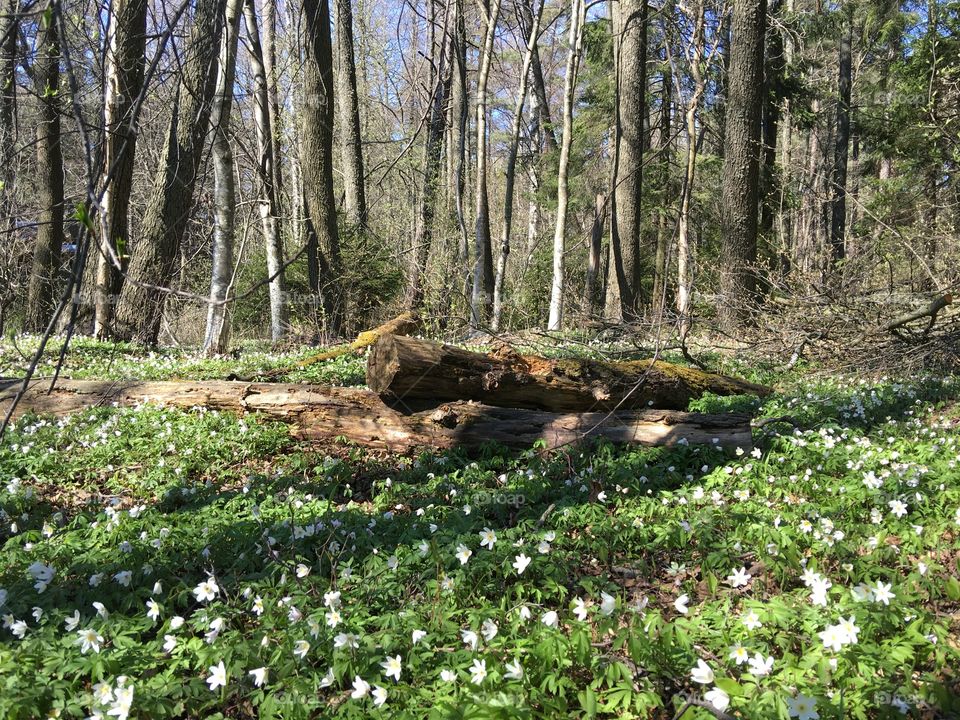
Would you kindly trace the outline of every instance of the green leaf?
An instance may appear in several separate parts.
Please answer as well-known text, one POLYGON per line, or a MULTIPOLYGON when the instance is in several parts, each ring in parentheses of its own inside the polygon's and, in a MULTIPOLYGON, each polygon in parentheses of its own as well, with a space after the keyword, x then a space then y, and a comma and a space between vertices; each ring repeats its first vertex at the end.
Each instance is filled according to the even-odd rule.
POLYGON ((597 712, 597 700, 595 692, 589 687, 577 695, 581 704, 581 706, 588 717, 594 717, 597 712))
POLYGON ((725 692, 731 697, 738 697, 744 695, 744 688, 732 678, 719 678, 715 679, 715 685, 725 692))

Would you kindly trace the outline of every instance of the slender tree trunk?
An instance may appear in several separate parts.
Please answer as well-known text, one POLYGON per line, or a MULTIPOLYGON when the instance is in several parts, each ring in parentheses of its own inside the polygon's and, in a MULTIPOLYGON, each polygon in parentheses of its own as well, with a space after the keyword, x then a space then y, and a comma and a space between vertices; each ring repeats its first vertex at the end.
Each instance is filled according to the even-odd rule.
POLYGON ((246 0, 244 4, 246 30, 249 44, 249 56, 253 78, 254 113, 258 148, 258 159, 257 170, 261 194, 257 203, 261 221, 266 253, 270 307, 271 340, 276 343, 283 337, 287 318, 287 310, 284 297, 285 285, 283 250, 279 216, 281 212, 278 187, 275 183, 276 175, 273 137, 275 130, 271 120, 269 90, 269 84, 256 14, 255 0, 246 0))
POLYGON ((596 315, 599 301, 602 296, 598 287, 602 263, 602 241, 604 230, 604 219, 606 212, 607 200, 603 194, 596 195, 594 219, 591 230, 591 235, 585 283, 585 319, 590 320, 596 315))
MULTIPOLYGON (((552 120, 543 69, 538 46, 535 45, 531 59, 532 107, 535 111, 535 120, 541 133, 545 152, 557 151, 558 145, 552 120)), ((517 7, 518 16, 521 32, 528 37, 533 20, 533 10, 528 2, 520 2, 517 7)))
POLYGON ((33 68, 35 89, 39 99, 39 120, 36 131, 37 144, 38 192, 39 215, 28 291, 24 329, 39 333, 46 328, 52 314, 62 247, 64 240, 64 175, 60 118, 60 64, 61 42, 55 17, 41 18, 37 46, 37 52, 33 68))
POLYGON ((230 125, 233 105, 239 28, 243 0, 227 0, 224 30, 220 50, 216 87, 211 115, 212 155, 214 174, 214 216, 211 282, 206 331, 203 349, 207 355, 223 354, 228 350, 230 330, 230 309, 228 304, 233 277, 233 261, 235 237, 235 222, 236 190, 230 125))
POLYGON ((469 115, 469 84, 467 79, 466 56, 466 36, 463 0, 453 0, 452 9, 455 18, 452 31, 451 48, 452 58, 451 73, 455 64, 454 100, 451 108, 457 119, 454 127, 455 177, 455 203, 458 232, 458 243, 455 263, 460 281, 459 285, 465 302, 469 303, 469 292, 472 275, 469 259, 469 235, 466 222, 465 195, 466 191, 466 163, 469 115))
MULTIPOLYGON (((673 153, 672 128, 672 113, 673 81, 669 55, 671 43, 672 31, 671 26, 674 9, 671 1, 665 10, 667 19, 663 24, 665 37, 659 122, 659 148, 661 155, 657 170, 656 185, 664 190, 664 198, 671 198, 674 192, 670 178, 670 166, 673 153)), ((652 297, 654 316, 660 317, 669 304, 667 296, 667 284, 668 248, 675 227, 665 207, 657 213, 657 232, 652 297)))
MULTIPOLYGON (((794 212, 789 203, 788 189, 793 186, 792 150, 793 138, 793 107, 791 97, 784 97, 779 126, 779 137, 777 142, 779 158, 779 170, 781 177, 777 194, 776 223, 779 242, 779 264, 781 273, 786 276, 791 272, 794 243, 794 212)), ((783 52, 783 62, 785 70, 793 65, 794 57, 794 40, 790 32, 783 32, 780 41, 783 52)), ((792 14, 794 10, 794 0, 785 0, 784 7, 787 14, 792 14)))
POLYGON ((101 339, 109 337, 115 303, 123 282, 123 272, 127 269, 129 233, 129 209, 135 160, 137 129, 132 123, 133 103, 142 91, 145 59, 147 2, 143 0, 114 0, 109 29, 105 90, 105 169, 114 175, 103 196, 103 231, 95 261, 94 292, 94 335, 101 339))
POLYGON ((477 156, 475 186, 475 257, 472 299, 471 325, 478 327, 488 322, 492 313, 494 281, 488 190, 487 87, 493 51, 493 46, 500 9, 500 0, 493 0, 493 8, 484 0, 485 26, 484 42, 480 57, 477 80, 476 119, 476 150, 477 156))
MULTIPOLYGON (((276 2, 272 0, 258 0, 262 3, 261 16, 263 20, 263 67, 266 78, 270 125, 272 132, 270 137, 272 145, 271 151, 272 159, 273 185, 276 195, 277 235, 282 243, 283 234, 281 219, 284 215, 284 204, 283 189, 286 187, 284 183, 282 144, 281 140, 283 125, 280 108, 279 93, 280 74, 276 65, 277 50, 276 45, 276 2)), ((289 205, 296 207, 299 201, 291 201, 289 205)))
POLYGON ((685 113, 685 121, 687 137, 686 163, 683 187, 681 193, 681 204, 678 222, 678 267, 677 308, 680 319, 680 331, 683 336, 689 333, 692 324, 694 268, 694 250, 691 236, 690 219, 697 155, 697 133, 696 120, 699 95, 695 90, 696 99, 688 103, 685 113))
POLYGON ((367 223, 367 208, 365 194, 364 167, 360 123, 353 34, 353 14, 350 0, 335 0, 335 23, 339 72, 337 77, 338 103, 345 200, 344 207, 348 222, 355 228, 365 228, 367 223))
POLYGON ((16 65, 19 24, 17 0, 3 0, 0 4, 0 224, 0 233, 12 230, 15 222, 13 208, 15 177, 14 159, 16 152, 16 65))
POLYGON ((647 0, 619 0, 611 4, 613 16, 616 89, 615 111, 614 192, 612 196, 612 248, 621 303, 621 318, 626 322, 636 321, 641 315, 643 303, 642 280, 646 263, 641 254, 642 215, 641 211, 644 144, 644 126, 646 118, 646 70, 647 0))
POLYGON ((426 271, 433 237, 433 227, 441 169, 443 139, 446 127, 446 105, 452 79, 449 56, 451 47, 447 25, 450 15, 451 3, 448 2, 444 15, 444 28, 438 46, 431 43, 431 53, 437 53, 430 104, 423 163, 423 179, 413 242, 405 307, 413 311, 421 306, 424 298, 425 286, 424 276, 426 271))
MULTIPOLYGON (((817 259, 825 240, 825 229, 822 208, 825 195, 825 174, 822 169, 825 165, 825 143, 821 142, 819 125, 815 121, 807 131, 807 151, 803 198, 798 223, 797 240, 794 246, 794 264, 807 277, 817 266, 817 259)), ((821 110, 819 100, 815 98, 811 104, 811 112, 816 118, 821 110)))
POLYGON ((852 75, 852 64, 851 51, 853 24, 851 9, 847 14, 846 27, 840 41, 838 99, 834 145, 834 163, 832 181, 832 191, 830 237, 831 257, 835 264, 845 257, 846 205, 848 163, 850 132, 850 110, 852 75))
POLYGON ((579 62, 582 48, 583 32, 582 27, 585 9, 584 0, 572 0, 571 7, 569 34, 569 53, 566 67, 563 108, 563 129, 558 172, 558 205, 553 247, 553 272, 547 330, 558 331, 562 328, 563 312, 565 235, 569 198, 568 173, 569 159, 573 130, 573 106, 579 62))
POLYGON ((681 334, 686 335, 692 327, 694 271, 695 257, 691 228, 691 212, 698 148, 697 118, 700 102, 706 87, 704 69, 706 49, 705 42, 705 6, 703 0, 698 1, 685 12, 693 14, 693 30, 689 43, 690 70, 693 81, 692 93, 686 102, 684 116, 687 143, 684 179, 681 191, 681 201, 678 222, 678 271, 677 304, 681 334))
POLYGON ((114 320, 114 334, 121 339, 155 344, 158 338, 166 294, 164 290, 171 282, 194 200, 194 191, 209 126, 210 107, 215 87, 217 58, 224 15, 224 0, 198 0, 194 12, 193 27, 164 151, 145 212, 140 235, 134 248, 114 320))
POLYGON ((313 289, 322 304, 323 326, 328 338, 338 337, 342 334, 345 310, 343 275, 333 182, 333 168, 332 164, 334 107, 332 57, 328 0, 303 0, 306 36, 304 45, 303 86, 304 96, 300 114, 300 156, 308 243, 316 252, 316 282, 313 289))
MULTIPOLYGON (((776 30, 770 32, 765 54, 764 83, 764 97, 762 107, 762 160, 760 174, 760 186, 761 202, 758 233, 766 248, 774 248, 773 234, 777 208, 779 178, 776 164, 780 117, 780 98, 783 93, 783 83, 785 75, 784 49, 780 33, 776 30)), ((769 9, 771 16, 781 15, 782 0, 773 0, 769 9)))
POLYGON ((511 126, 505 175, 504 209, 502 233, 494 280, 492 328, 495 332, 500 328, 506 267, 510 249, 513 213, 515 178, 521 128, 523 121, 523 109, 528 87, 528 79, 534 50, 538 40, 543 9, 543 2, 539 2, 533 15, 533 21, 528 37, 526 50, 523 60, 517 99, 511 126))
POLYGON ((749 305, 756 288, 755 264, 757 255, 757 241, 762 100, 763 96, 763 65, 766 16, 766 0, 733 0, 732 39, 728 92, 722 196, 723 219, 722 223, 723 239, 721 267, 721 291, 723 298, 720 309, 721 322, 726 329, 731 330, 743 324, 749 317, 749 305))

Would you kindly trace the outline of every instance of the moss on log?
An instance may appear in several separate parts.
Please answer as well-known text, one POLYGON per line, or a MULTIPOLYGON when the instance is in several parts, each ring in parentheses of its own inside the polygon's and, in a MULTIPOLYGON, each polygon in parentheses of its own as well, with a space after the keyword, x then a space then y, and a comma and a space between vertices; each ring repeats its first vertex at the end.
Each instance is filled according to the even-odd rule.
POLYGON ((646 408, 685 409, 690 401, 708 392, 720 395, 750 394, 764 396, 772 392, 769 388, 738 379, 659 361, 601 361, 582 359, 552 359, 535 356, 521 356, 507 347, 486 355, 414 338, 383 335, 371 348, 367 368, 367 386, 390 402, 413 406, 415 401, 473 400, 494 406, 537 409, 559 412, 582 412, 646 408))

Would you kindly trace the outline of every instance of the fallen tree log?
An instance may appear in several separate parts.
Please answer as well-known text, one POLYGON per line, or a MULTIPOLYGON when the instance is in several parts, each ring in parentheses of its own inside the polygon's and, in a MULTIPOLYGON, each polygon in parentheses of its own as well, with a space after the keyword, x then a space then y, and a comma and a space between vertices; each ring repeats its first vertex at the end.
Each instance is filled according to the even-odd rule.
MULTIPOLYGON (((50 394, 47 382, 40 380, 32 382, 16 410, 17 417, 27 413, 63 415, 100 406, 133 406, 148 403, 187 409, 196 407, 241 413, 261 413, 268 418, 290 423, 293 436, 303 439, 331 441, 341 437, 360 446, 403 452, 422 447, 473 447, 494 441, 513 447, 528 447, 540 439, 552 448, 588 437, 645 445, 663 445, 711 443, 731 447, 751 448, 752 439, 749 416, 737 414, 715 415, 656 410, 630 412, 561 414, 534 410, 491 407, 472 402, 454 402, 407 415, 386 405, 375 393, 359 388, 343 388, 315 385, 218 381, 190 382, 150 382, 60 381, 50 394)), ((21 381, 0 386, 0 412, 6 411, 21 381)))
POLYGON ((367 365, 367 386, 392 403, 409 403, 420 400, 473 400, 496 406, 550 410, 554 412, 582 412, 653 407, 685 410, 690 400, 709 392, 719 395, 750 394, 764 396, 772 392, 769 388, 733 378, 659 361, 600 361, 581 359, 551 359, 534 356, 522 356, 508 348, 486 355, 414 338, 384 335, 371 347, 367 365))

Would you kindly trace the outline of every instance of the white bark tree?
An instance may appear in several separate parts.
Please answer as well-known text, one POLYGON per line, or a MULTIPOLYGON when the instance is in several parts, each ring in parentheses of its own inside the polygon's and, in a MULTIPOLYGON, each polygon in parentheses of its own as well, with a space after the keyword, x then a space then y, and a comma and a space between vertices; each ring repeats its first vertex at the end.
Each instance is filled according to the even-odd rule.
POLYGON ((206 332, 203 349, 207 355, 223 354, 228 349, 230 326, 229 296, 232 288, 234 270, 233 266, 235 223, 236 188, 234 176, 234 163, 231 141, 230 123, 234 98, 234 85, 242 0, 227 0, 225 24, 220 46, 216 85, 211 114, 212 153, 214 173, 214 206, 213 257, 206 332))
POLYGON ((553 248, 553 271, 547 330, 556 331, 561 330, 563 319, 564 263, 566 224, 569 199, 568 171, 573 129, 573 108, 575 91, 582 46, 585 5, 583 0, 572 0, 569 31, 569 53, 566 65, 563 105, 563 128, 558 171, 558 203, 553 248))

